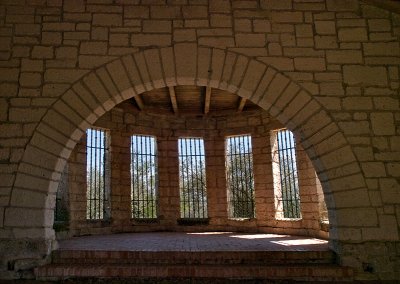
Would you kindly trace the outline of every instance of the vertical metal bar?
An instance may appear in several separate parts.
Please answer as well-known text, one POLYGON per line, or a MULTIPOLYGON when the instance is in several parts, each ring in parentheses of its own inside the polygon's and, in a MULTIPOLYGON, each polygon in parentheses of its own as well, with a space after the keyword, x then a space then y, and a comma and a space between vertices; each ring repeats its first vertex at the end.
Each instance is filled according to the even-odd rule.
POLYGON ((239 146, 238 151, 239 149, 239 165, 240 177, 238 181, 239 182, 240 182, 242 198, 241 197, 242 209, 242 217, 246 217, 248 211, 247 200, 248 200, 247 195, 247 190, 246 185, 242 183, 245 179, 245 170, 243 167, 245 156, 246 154, 244 145, 243 136, 238 136, 237 138, 239 146))
POLYGON ((156 190, 153 177, 156 178, 156 170, 157 168, 155 155, 156 147, 156 140, 153 136, 151 139, 152 143, 151 152, 151 163, 152 167, 151 170, 150 183, 151 187, 152 205, 151 203, 152 209, 152 218, 154 218, 157 216, 156 205, 157 196, 156 195, 156 190))
POLYGON ((286 131, 288 138, 288 154, 289 152, 288 160, 289 158, 288 164, 290 165, 290 169, 289 176, 290 174, 291 194, 291 199, 292 217, 295 218, 297 217, 296 201, 295 188, 294 172, 293 161, 293 153, 291 132, 287 130, 286 131))
POLYGON ((134 193, 135 195, 134 188, 134 139, 133 141, 134 137, 132 136, 131 135, 130 144, 130 168, 131 182, 130 187, 131 185, 131 218, 135 217, 134 216, 134 199, 135 201, 134 193))
POLYGON ((287 206, 286 210, 288 217, 291 217, 290 206, 290 198, 291 200, 290 193, 290 184, 288 168, 288 162, 287 145, 286 134, 284 130, 282 133, 282 137, 284 145, 282 149, 283 153, 284 165, 283 163, 284 171, 285 182, 286 202, 287 206))
POLYGON ((296 141, 294 136, 292 132, 288 132, 290 133, 291 143, 291 154, 292 172, 293 186, 294 190, 294 194, 295 210, 296 208, 295 214, 296 218, 300 218, 299 198, 299 192, 297 174, 297 169, 296 160, 297 162, 296 155, 296 141))
POLYGON ((227 162, 228 186, 229 207, 229 212, 231 217, 234 217, 233 202, 232 180, 232 151, 230 142, 230 138, 227 138, 226 141, 226 156, 227 162))
POLYGON ((248 171, 249 181, 248 185, 250 188, 249 193, 250 191, 250 197, 249 195, 250 201, 249 199, 251 217, 254 217, 254 179, 253 166, 252 147, 252 140, 251 136, 248 136, 247 143, 247 148, 248 156, 247 163, 246 167, 248 171))
POLYGON ((191 208, 190 203, 190 190, 189 185, 190 187, 189 174, 189 163, 190 161, 188 157, 188 141, 186 138, 184 141, 185 151, 185 155, 186 169, 184 179, 185 177, 185 184, 187 200, 186 204, 187 204, 187 213, 185 216, 186 217, 190 217, 191 208))
POLYGON ((147 207, 148 212, 147 214, 147 218, 151 218, 153 217, 152 198, 151 176, 152 171, 151 154, 151 137, 148 136, 147 138, 148 142, 148 148, 146 153, 147 165, 146 177, 147 191, 148 202, 147 207))
POLYGON ((249 167, 248 169, 248 165, 250 162, 250 149, 249 145, 251 137, 249 136, 242 136, 242 141, 244 149, 243 159, 244 175, 244 182, 243 180, 246 196, 246 200, 245 200, 247 217, 251 218, 252 216, 253 218, 252 209, 252 195, 251 176, 251 172, 249 167), (247 178, 249 178, 249 180, 247 183, 247 178))
POLYGON ((103 151, 103 167, 104 171, 103 178, 103 217, 104 219, 106 209, 105 205, 106 199, 106 170, 107 150, 107 133, 108 132, 104 131, 104 135, 103 146, 104 150, 103 151))
POLYGON ((143 217, 148 217, 149 212, 148 209, 149 200, 148 198, 149 196, 148 191, 149 193, 148 186, 147 178, 148 170, 148 146, 148 137, 142 137, 142 138, 144 141, 144 153, 142 153, 143 156, 145 161, 144 164, 144 170, 142 179, 143 179, 144 184, 145 188, 144 187, 145 195, 145 199, 144 201, 145 205, 144 207, 145 209, 143 213, 143 217))
POLYGON ((135 181, 136 200, 135 203, 135 211, 134 213, 136 218, 139 218, 140 216, 140 189, 139 170, 139 140, 137 136, 135 136, 135 181))
POLYGON ((290 134, 288 130, 284 130, 285 140, 285 144, 286 156, 287 162, 286 160, 287 168, 287 176, 289 183, 289 198, 290 210, 290 214, 291 218, 295 218, 294 207, 293 188, 293 184, 291 168, 292 165, 290 141, 290 134))
POLYGON ((285 217, 285 203, 283 193, 283 180, 284 174, 282 168, 283 158, 281 152, 281 132, 279 131, 278 130, 277 135, 278 151, 279 165, 279 169, 281 185, 281 198, 284 214, 285 217))
POLYGON ((182 139, 179 139, 179 150, 180 168, 180 172, 179 176, 180 182, 179 182, 181 186, 180 199, 181 217, 184 217, 185 207, 185 201, 184 203, 185 197, 185 193, 184 189, 185 187, 183 178, 184 172, 184 163, 182 154, 183 150, 183 143, 182 139))
POLYGON ((98 186, 97 167, 97 134, 98 136, 97 131, 94 131, 94 137, 95 135, 94 141, 95 145, 94 143, 95 148, 93 148, 94 152, 94 176, 95 180, 94 185, 94 205, 95 203, 94 210, 94 218, 97 219, 98 214, 97 205, 98 207, 97 196, 98 189, 97 191, 98 186))
POLYGON ((90 160, 91 164, 90 166, 91 174, 91 180, 92 178, 90 190, 91 192, 90 196, 91 210, 90 219, 96 218, 95 217, 95 167, 95 155, 93 146, 95 142, 95 134, 93 130, 91 130, 91 143, 90 147, 91 151, 91 156, 90 160))
POLYGON ((240 150, 240 141, 238 137, 234 137, 235 153, 235 160, 236 176, 235 174, 236 189, 237 193, 240 198, 236 200, 238 206, 240 210, 239 211, 239 216, 237 217, 242 217, 243 215, 243 202, 242 202, 244 194, 242 188, 240 188, 240 179, 238 176, 238 171, 241 174, 239 166, 240 166, 241 159, 240 150))
POLYGON ((200 178, 201 190, 201 209, 202 209, 201 213, 201 217, 204 218, 206 217, 206 213, 205 215, 206 209, 205 190, 206 190, 205 185, 205 180, 204 182, 205 177, 204 175, 203 160, 205 155, 204 140, 202 139, 200 140, 199 138, 198 144, 200 156, 199 161, 200 178))
POLYGON ((145 156, 146 146, 146 142, 143 136, 139 136, 139 138, 141 142, 141 150, 140 154, 141 162, 141 174, 140 172, 141 183, 142 195, 141 199, 142 209, 141 216, 142 218, 145 217, 146 207, 146 192, 144 175, 146 170, 146 160, 145 156))
POLYGON ((232 196, 232 201, 233 217, 238 217, 237 214, 237 203, 236 203, 238 199, 236 188, 235 172, 236 170, 236 159, 235 152, 236 154, 235 147, 235 141, 233 137, 231 137, 230 140, 231 157, 232 165, 231 170, 232 168, 232 182, 231 186, 232 196))
POLYGON ((193 210, 195 202, 194 197, 193 191, 194 191, 193 171, 193 165, 192 146, 192 140, 193 139, 189 138, 189 155, 186 156, 189 156, 190 166, 189 182, 189 189, 191 200, 189 203, 191 205, 191 209, 189 212, 189 218, 192 217, 194 210, 193 210))
MULTIPOLYGON (((89 205, 89 215, 86 217, 90 217, 88 218, 91 219, 92 211, 91 197, 92 191, 92 172, 91 168, 92 168, 91 162, 91 158, 92 152, 90 148, 91 146, 91 141, 90 142, 87 136, 87 151, 90 151, 90 153, 87 153, 87 164, 88 162, 87 168, 89 172, 89 177, 88 188, 88 192, 87 196, 89 205)), ((88 129, 87 134, 90 138, 90 140, 94 139, 91 133, 91 129, 88 129), (90 137, 89 135, 90 133, 90 137)))
POLYGON ((200 207, 199 191, 198 174, 198 163, 197 158, 198 160, 197 153, 197 144, 198 140, 196 137, 194 140, 193 138, 194 157, 194 175, 193 175, 195 186, 194 193, 193 191, 194 196, 194 200, 196 204, 196 206, 194 212, 194 216, 198 218, 199 217, 200 207))

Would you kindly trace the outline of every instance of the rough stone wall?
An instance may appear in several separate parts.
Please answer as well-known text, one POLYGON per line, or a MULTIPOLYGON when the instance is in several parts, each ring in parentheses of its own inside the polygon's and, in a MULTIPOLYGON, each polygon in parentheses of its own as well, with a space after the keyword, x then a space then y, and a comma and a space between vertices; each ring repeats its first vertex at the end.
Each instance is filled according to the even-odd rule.
POLYGON ((72 153, 68 163, 70 170, 69 178, 71 203, 69 228, 71 236, 120 232, 155 231, 165 230, 184 231, 208 231, 212 230, 225 231, 247 231, 328 237, 327 232, 320 229, 319 196, 317 192, 316 174, 304 150, 298 149, 299 178, 302 218, 290 220, 276 217, 275 199, 279 188, 275 188, 272 179, 272 157, 269 140, 272 131, 283 126, 278 122, 272 119, 265 113, 255 112, 203 118, 167 115, 148 114, 116 107, 99 119, 95 125, 111 132, 111 204, 111 220, 86 220, 86 164, 85 135, 72 153), (179 183, 178 141, 179 137, 202 137, 205 143, 208 214, 209 221, 208 225, 179 225, 178 220, 180 216, 179 183), (130 189, 130 136, 136 134, 155 135, 157 143, 158 167, 158 219, 154 222, 145 222, 131 218, 130 189), (225 159, 225 140, 228 135, 251 135, 255 186, 255 219, 236 220, 228 218, 227 189, 225 159))
MULTIPOLYGON (((130 97, 122 77, 114 78, 116 86, 109 82, 110 75, 122 74, 120 62, 105 64, 123 55, 148 50, 146 57, 140 52, 133 59, 141 72, 131 84, 137 93, 166 84, 197 84, 228 89, 234 93, 239 91, 238 82, 244 82, 242 95, 250 98, 297 132, 304 147, 317 169, 325 194, 333 229, 330 235, 332 248, 339 253, 341 263, 354 266, 364 279, 399 279, 400 172, 399 49, 400 15, 357 0, 251 0, 247 1, 207 0, 117 0, 62 1, 58 0, 1 0, 0 6, 0 239, 8 240, 0 243, 3 250, 10 248, 10 240, 21 240, 25 243, 39 243, 37 256, 48 254, 54 235, 52 228, 55 190, 66 159, 85 129, 116 102, 130 97), (254 62, 271 65, 262 82, 274 82, 252 88, 250 82, 263 66, 254 62), (168 60, 161 71, 153 68, 156 56, 168 60), (174 46, 172 57, 167 48, 155 55, 150 49, 174 46), (210 49, 194 50, 193 46, 221 48, 210 57, 210 49), (99 66, 107 66, 93 76, 83 77, 99 66), (90 96, 88 86, 96 90, 96 99, 90 96), (200 72, 191 72, 198 60, 200 72), (214 63, 213 70, 203 66, 210 62, 214 63), (218 66, 226 66, 224 73, 219 73, 218 66), (263 93, 259 89, 269 94, 283 95, 278 98, 263 93), (306 109, 311 118, 298 109, 306 109), (203 76, 208 70, 210 75, 207 79, 203 76), (75 83, 73 91, 65 92, 75 83), (179 69, 169 68, 168 62, 179 69), (296 85, 303 88, 299 94, 296 85), (195 58, 207 58, 205 62, 195 58), (253 64, 246 67, 250 59, 253 64)), ((7 271, 7 260, 25 258, 26 245, 15 244, 13 257, 2 260, 0 271, 7 271)), ((9 271, 3 277, 13 277, 15 271, 9 271)))

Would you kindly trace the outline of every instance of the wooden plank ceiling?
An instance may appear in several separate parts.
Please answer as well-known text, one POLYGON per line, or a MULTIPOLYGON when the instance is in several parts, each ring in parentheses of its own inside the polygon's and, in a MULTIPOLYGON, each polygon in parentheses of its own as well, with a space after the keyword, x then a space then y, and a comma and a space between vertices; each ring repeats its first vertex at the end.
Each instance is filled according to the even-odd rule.
POLYGON ((208 87, 188 86, 176 86, 157 89, 137 95, 130 100, 131 104, 141 111, 146 111, 150 112, 191 115, 224 114, 235 112, 261 110, 258 106, 249 101, 229 92, 217 89, 213 89, 208 87))

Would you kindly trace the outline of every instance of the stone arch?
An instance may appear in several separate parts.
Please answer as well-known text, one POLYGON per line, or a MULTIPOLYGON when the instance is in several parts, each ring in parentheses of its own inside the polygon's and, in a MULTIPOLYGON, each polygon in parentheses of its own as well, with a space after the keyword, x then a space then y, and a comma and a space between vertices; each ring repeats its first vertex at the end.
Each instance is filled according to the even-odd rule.
POLYGON ((299 136, 303 146, 312 160, 322 182, 330 215, 332 240, 342 240, 346 238, 345 227, 359 227, 356 209, 335 210, 339 208, 360 207, 371 207, 363 176, 354 154, 346 139, 328 113, 309 92, 285 75, 272 67, 246 56, 225 50, 199 47, 195 44, 178 44, 172 47, 146 50, 122 57, 93 70, 71 86, 49 109, 37 127, 27 146, 22 160, 19 166, 9 205, 6 210, 4 225, 12 230, 15 238, 33 238, 49 240, 54 239, 52 211, 54 207, 55 193, 62 169, 75 145, 87 128, 91 125, 103 114, 119 103, 145 91, 167 86, 182 85, 208 86, 229 91, 250 100, 269 112, 299 136), (357 201, 347 198, 355 193, 359 196, 357 201), (343 214, 350 214, 357 216, 348 220, 343 214))

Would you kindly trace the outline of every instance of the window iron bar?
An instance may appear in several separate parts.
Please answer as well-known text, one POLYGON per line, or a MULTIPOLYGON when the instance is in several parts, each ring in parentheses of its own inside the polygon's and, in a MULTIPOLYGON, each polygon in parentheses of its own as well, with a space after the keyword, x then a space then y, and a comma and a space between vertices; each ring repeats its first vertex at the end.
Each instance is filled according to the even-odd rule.
POLYGON ((205 164, 204 140, 200 138, 181 138, 178 140, 179 152, 179 174, 180 196, 181 218, 196 219, 200 219, 207 218, 207 206, 206 187, 205 164))
POLYGON ((131 191, 132 213, 132 218, 139 219, 152 219, 157 218, 157 179, 158 173, 157 168, 156 145, 155 137, 142 135, 135 135, 131 137, 131 191))
POLYGON ((281 200, 283 208, 283 218, 301 218, 300 206, 300 202, 298 180, 296 156, 296 143, 294 138, 293 133, 288 130, 284 129, 277 132, 277 140, 279 163, 280 172, 281 190, 281 200))
POLYGON ((251 135, 242 135, 240 136, 236 136, 228 137, 226 141, 227 147, 226 153, 227 173, 229 205, 230 218, 254 218, 255 205, 254 200, 254 183, 253 166, 251 144, 251 135))
POLYGON ((86 135, 87 135, 86 151, 87 161, 87 214, 86 218, 89 220, 100 220, 105 218, 106 214, 106 204, 108 197, 106 187, 106 172, 108 148, 107 138, 107 134, 105 130, 97 129, 87 129, 86 135))

